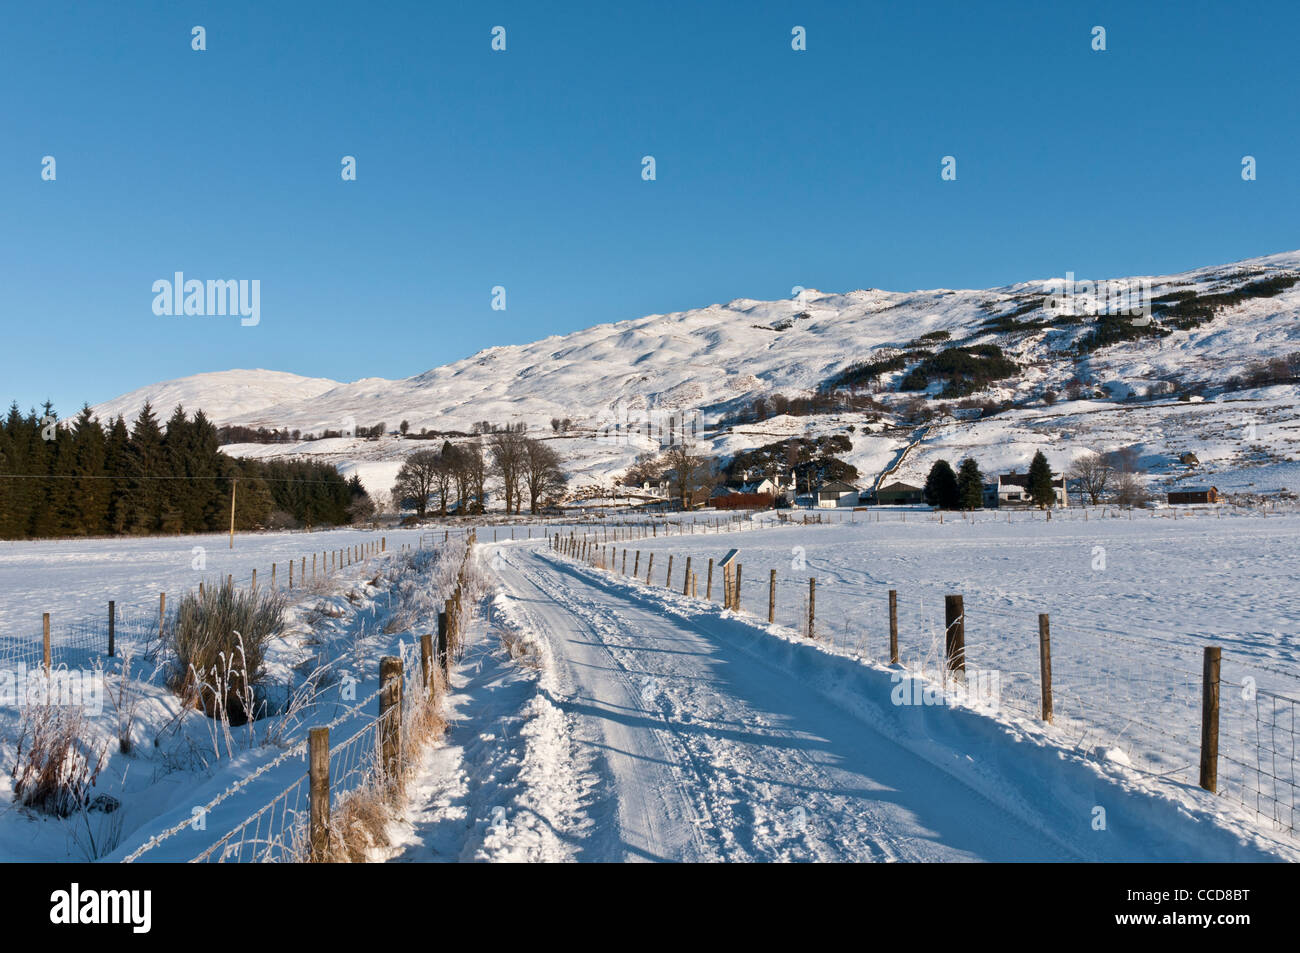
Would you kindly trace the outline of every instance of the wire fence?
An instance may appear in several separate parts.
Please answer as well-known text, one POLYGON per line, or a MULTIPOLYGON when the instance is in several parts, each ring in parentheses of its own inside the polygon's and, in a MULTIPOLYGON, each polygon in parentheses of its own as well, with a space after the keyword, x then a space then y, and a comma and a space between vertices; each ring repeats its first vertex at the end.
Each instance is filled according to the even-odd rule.
MULTIPOLYGON (((51 619, 49 636, 51 668, 91 668, 104 659, 130 654, 134 657, 148 656, 159 647, 159 614, 116 607, 111 627, 107 616, 101 621, 51 619), (112 632, 112 652, 110 656, 110 628, 112 632)), ((44 628, 38 631, 20 635, 0 635, 0 669, 13 670, 21 665, 30 670, 44 667, 44 628)), ((174 615, 168 612, 167 620, 174 615)))
MULTIPOLYGON (((90 668, 106 659, 126 655, 154 660, 162 647, 162 637, 176 616, 176 603, 164 593, 159 604, 126 606, 113 601, 99 619, 65 619, 56 612, 48 614, 48 638, 51 668, 90 668)), ((351 545, 320 551, 263 567, 261 585, 287 593, 326 592, 336 581, 336 573, 355 565, 368 565, 370 558, 388 553, 385 536, 351 545)), ((21 626, 0 636, 0 670, 15 670, 21 665, 30 670, 45 666, 45 622, 38 627, 21 626)), ((258 586, 258 569, 251 566, 251 576, 237 581, 232 574, 207 578, 206 586, 237 585, 258 586)), ((182 600, 194 590, 179 594, 182 600)))
MULTIPOLYGON (((379 712, 340 742, 329 742, 328 796, 333 815, 347 814, 349 798, 388 794, 410 768, 408 746, 400 746, 396 764, 384 765, 383 744, 386 729, 400 721, 400 737, 418 738, 416 722, 422 717, 423 706, 432 703, 419 674, 421 662, 419 645, 405 643, 398 648, 402 662, 401 703, 379 712)), ((190 860, 197 863, 303 862, 311 857, 309 826, 311 818, 310 775, 302 770, 289 785, 190 860)), ((377 702, 383 691, 382 687, 367 697, 354 710, 323 727, 333 730, 355 715, 361 708, 377 702)), ((292 756, 306 760, 310 743, 304 739, 291 749, 292 756)))
MULTIPOLYGON (((1091 757, 1117 763, 1178 785, 1200 784, 1205 648, 1215 642, 1211 636, 1143 626, 1140 638, 1120 628, 1099 609, 1072 617, 1049 617, 1053 736, 1091 757)), ((1300 672, 1258 657, 1260 650, 1225 637, 1219 678, 1217 795, 1238 803, 1271 828, 1297 837, 1300 681, 1300 672)), ((780 551, 753 556, 754 566, 741 566, 739 603, 743 613, 767 620, 770 604, 774 623, 830 646, 836 652, 889 663, 888 586, 873 579, 869 569, 843 569, 829 584, 819 583, 811 597, 799 546, 787 562, 780 551), (775 556, 780 598, 771 602, 775 556)), ((979 703, 1039 721, 1044 713, 1038 611, 972 603, 964 606, 966 687, 979 703)), ((943 600, 898 593, 899 664, 906 671, 951 684, 946 648, 947 622, 943 600)), ((641 536, 626 537, 607 548, 603 529, 576 528, 571 545, 560 535, 559 549, 620 575, 631 574, 641 536), (625 562, 618 550, 627 548, 635 554, 625 562)), ((691 589, 684 575, 688 554, 678 551, 674 561, 662 549, 642 551, 638 577, 644 583, 649 553, 657 552, 651 584, 680 594, 691 589)), ((697 598, 723 601, 722 572, 714 567, 711 592, 706 581, 710 561, 697 550, 689 566, 698 577, 697 598)), ((799 517, 785 524, 803 526, 799 517)))

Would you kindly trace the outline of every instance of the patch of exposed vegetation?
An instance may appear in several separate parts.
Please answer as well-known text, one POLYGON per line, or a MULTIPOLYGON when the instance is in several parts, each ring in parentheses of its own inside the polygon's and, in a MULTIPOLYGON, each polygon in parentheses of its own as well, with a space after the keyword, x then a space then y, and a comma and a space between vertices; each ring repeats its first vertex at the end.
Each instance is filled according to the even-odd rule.
POLYGON ((933 352, 922 348, 893 353, 867 361, 857 362, 843 369, 823 383, 822 388, 827 391, 839 387, 867 386, 874 383, 883 375, 905 370, 910 363, 923 360, 931 356, 933 352))
POLYGON ((949 348, 923 360, 909 371, 899 383, 898 391, 924 391, 934 379, 942 379, 947 382, 940 396, 953 398, 967 396, 995 381, 1014 376, 1019 372, 1019 366, 1002 352, 1001 348, 993 344, 978 345, 949 348))
POLYGON ((1221 311, 1253 299, 1275 297, 1300 282, 1300 274, 1279 274, 1251 281, 1232 290, 1207 294, 1198 294, 1192 291, 1171 293, 1153 300, 1153 310, 1166 327, 1182 330, 1189 330, 1207 322, 1221 311))

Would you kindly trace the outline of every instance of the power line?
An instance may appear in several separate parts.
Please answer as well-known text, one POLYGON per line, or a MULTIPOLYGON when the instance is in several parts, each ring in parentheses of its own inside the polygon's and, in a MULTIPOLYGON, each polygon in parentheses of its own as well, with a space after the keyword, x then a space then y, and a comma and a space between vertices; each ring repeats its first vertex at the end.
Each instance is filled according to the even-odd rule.
POLYGON ((268 483, 287 483, 303 485, 317 485, 346 486, 347 480, 340 474, 341 484, 335 481, 317 480, 297 480, 289 478, 278 478, 242 476, 233 477, 223 476, 134 476, 35 474, 12 474, 0 473, 0 479, 75 480, 114 480, 124 482, 146 480, 185 480, 202 481, 206 480, 221 481, 243 480, 252 481, 258 480, 268 483))

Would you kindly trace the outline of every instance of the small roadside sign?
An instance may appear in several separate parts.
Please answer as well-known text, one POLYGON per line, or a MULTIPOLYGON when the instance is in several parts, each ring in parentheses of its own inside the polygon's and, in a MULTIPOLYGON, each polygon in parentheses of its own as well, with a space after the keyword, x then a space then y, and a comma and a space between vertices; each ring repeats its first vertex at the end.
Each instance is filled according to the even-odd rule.
POLYGON ((729 550, 720 562, 719 566, 724 569, 730 565, 738 554, 738 549, 733 548, 729 550))

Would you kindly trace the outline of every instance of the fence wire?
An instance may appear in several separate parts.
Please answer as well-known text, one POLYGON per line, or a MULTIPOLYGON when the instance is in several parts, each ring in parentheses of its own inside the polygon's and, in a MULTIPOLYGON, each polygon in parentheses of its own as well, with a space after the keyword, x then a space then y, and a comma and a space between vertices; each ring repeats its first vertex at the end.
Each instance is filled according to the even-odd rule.
MULTIPOLYGON (((1089 757, 1110 761, 1180 784, 1198 786, 1200 779, 1204 647, 1215 642, 1211 635, 1143 626, 1137 638, 1112 620, 1085 612, 1050 620, 1050 634, 1054 733, 1089 757)), ((1243 806, 1272 829, 1296 836, 1299 743, 1297 739, 1300 674, 1227 642, 1221 662, 1217 794, 1243 806)), ((888 591, 865 571, 817 582, 814 630, 810 634, 808 577, 818 575, 812 567, 796 569, 778 554, 775 623, 849 654, 888 663, 888 591)), ((965 659, 968 683, 995 690, 994 706, 1036 720, 1043 716, 1037 610, 965 604, 965 659)), ((909 599, 901 592, 898 607, 900 663, 909 671, 942 680, 946 671, 945 621, 943 597, 909 599)), ((739 601, 744 615, 768 619, 771 554, 743 567, 739 601)), ((669 551, 652 546, 642 551, 639 578, 645 581, 648 552, 656 555, 651 586, 663 589, 669 551)), ((706 599, 707 560, 695 549, 691 570, 699 573, 698 599, 706 599)), ((682 592, 686 551, 674 554, 671 591, 682 592)), ((721 572, 714 568, 712 601, 723 600, 721 572)), ((1192 511, 1177 518, 1218 519, 1218 513, 1192 511)), ((1017 512, 1016 521, 1038 518, 1031 511, 1017 512)), ((1128 511, 1112 510, 1106 518, 1128 518, 1128 511)), ((610 567, 622 575, 621 552, 610 567)), ((913 514, 913 518, 938 520, 934 514, 913 514)), ((802 526, 798 514, 784 525, 802 526)), ((616 544, 637 550, 637 540, 616 544)))
MULTIPOLYGON (((50 627, 51 666, 55 668, 91 668, 98 662, 109 657, 109 624, 107 618, 100 621, 84 620, 63 620, 52 617, 50 627)), ((117 608, 113 629, 115 658, 128 654, 139 658, 155 653, 160 643, 158 613, 136 612, 117 608)), ((14 670, 21 665, 32 671, 44 665, 43 630, 39 626, 32 634, 0 635, 0 669, 14 670)))
MULTIPOLYGON (((373 717, 343 741, 329 743, 329 792, 332 815, 346 809, 349 797, 365 796, 389 785, 407 769, 405 750, 400 754, 394 775, 383 769, 382 746, 385 729, 399 717, 404 738, 414 737, 415 721, 425 700, 419 644, 402 643, 398 650, 403 663, 401 704, 373 717)), ((251 862, 301 862, 309 857, 310 794, 308 776, 305 771, 290 785, 199 854, 190 862, 246 863, 251 862)), ((347 718, 355 717, 363 704, 376 702, 381 692, 377 690, 346 715, 326 726, 332 728, 347 718)), ((298 743, 292 751, 306 758, 306 741, 298 743)))

